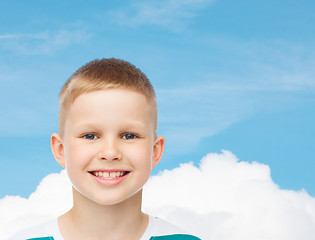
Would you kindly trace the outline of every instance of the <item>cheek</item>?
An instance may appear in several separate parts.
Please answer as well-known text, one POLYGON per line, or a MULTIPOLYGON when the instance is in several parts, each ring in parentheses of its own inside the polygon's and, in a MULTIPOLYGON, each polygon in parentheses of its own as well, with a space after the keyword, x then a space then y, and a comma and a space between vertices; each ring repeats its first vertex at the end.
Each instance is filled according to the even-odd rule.
POLYGON ((152 168, 152 149, 151 145, 147 144, 139 144, 136 148, 135 146, 130 148, 130 151, 128 151, 128 156, 125 157, 128 158, 134 167, 140 170, 146 175, 145 173, 147 173, 149 176, 152 168))
POLYGON ((81 145, 76 142, 70 142, 67 146, 65 153, 66 166, 66 170, 74 188, 78 190, 80 193, 80 190, 84 184, 82 181, 82 176, 83 178, 82 172, 83 174, 88 163, 87 158, 88 160, 88 152, 81 145))
POLYGON ((67 146, 65 154, 66 162, 66 168, 84 168, 88 163, 88 161, 86 160, 90 159, 91 151, 93 149, 88 149, 89 151, 78 143, 76 142, 72 142, 67 146))
POLYGON ((135 189, 140 190, 148 180, 151 174, 152 166, 152 151, 150 151, 150 147, 146 145, 143 145, 139 146, 130 148, 130 151, 128 151, 128 157, 126 154, 125 156, 128 161, 132 166, 134 168, 135 174, 135 178, 132 178, 132 184, 137 187, 135 189))

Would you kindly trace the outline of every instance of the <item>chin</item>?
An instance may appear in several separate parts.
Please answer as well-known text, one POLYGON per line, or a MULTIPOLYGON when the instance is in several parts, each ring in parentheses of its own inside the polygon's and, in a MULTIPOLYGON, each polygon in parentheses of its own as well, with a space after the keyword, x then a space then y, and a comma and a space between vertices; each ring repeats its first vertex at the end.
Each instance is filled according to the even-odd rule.
POLYGON ((132 194, 120 195, 115 195, 109 196, 109 194, 106 194, 108 195, 102 197, 98 196, 90 197, 86 196, 89 200, 101 206, 112 206, 127 203, 136 203, 136 204, 140 202, 141 204, 142 194, 142 189, 139 190, 132 194))

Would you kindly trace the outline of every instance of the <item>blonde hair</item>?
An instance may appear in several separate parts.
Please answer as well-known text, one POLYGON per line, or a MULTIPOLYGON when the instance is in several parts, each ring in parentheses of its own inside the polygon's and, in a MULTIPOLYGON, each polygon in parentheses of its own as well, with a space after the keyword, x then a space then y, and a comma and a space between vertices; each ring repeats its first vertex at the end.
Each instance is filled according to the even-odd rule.
POLYGON ((157 125, 157 109, 155 92, 150 82, 144 73, 133 65, 126 61, 113 58, 107 59, 103 59, 91 61, 80 68, 66 81, 61 90, 59 96, 59 132, 62 137, 64 130, 64 125, 66 118, 66 114, 73 102, 82 94, 105 89, 116 88, 121 88, 137 92, 143 94, 148 102, 152 104, 152 111, 154 116, 155 126, 157 125))

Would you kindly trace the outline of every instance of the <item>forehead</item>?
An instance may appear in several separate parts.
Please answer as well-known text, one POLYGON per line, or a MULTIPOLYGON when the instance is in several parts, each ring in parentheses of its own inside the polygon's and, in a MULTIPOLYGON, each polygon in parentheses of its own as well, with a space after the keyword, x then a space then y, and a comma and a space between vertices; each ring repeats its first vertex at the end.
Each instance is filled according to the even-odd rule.
POLYGON ((108 122, 112 121, 112 123, 133 121, 144 122, 148 123, 148 122, 153 120, 152 103, 149 103, 143 94, 133 91, 122 89, 106 89, 80 95, 71 105, 68 112, 67 121, 96 121, 94 122, 106 120, 108 122))

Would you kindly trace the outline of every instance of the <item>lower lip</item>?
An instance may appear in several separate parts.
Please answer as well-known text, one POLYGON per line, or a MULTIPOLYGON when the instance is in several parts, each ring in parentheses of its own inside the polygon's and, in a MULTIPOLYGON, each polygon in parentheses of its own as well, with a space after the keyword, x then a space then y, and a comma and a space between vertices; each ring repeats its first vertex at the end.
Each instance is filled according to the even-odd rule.
POLYGON ((121 183, 129 174, 128 172, 127 174, 121 177, 116 178, 112 179, 108 179, 97 177, 92 174, 91 175, 96 181, 103 185, 108 186, 115 186, 121 183))

